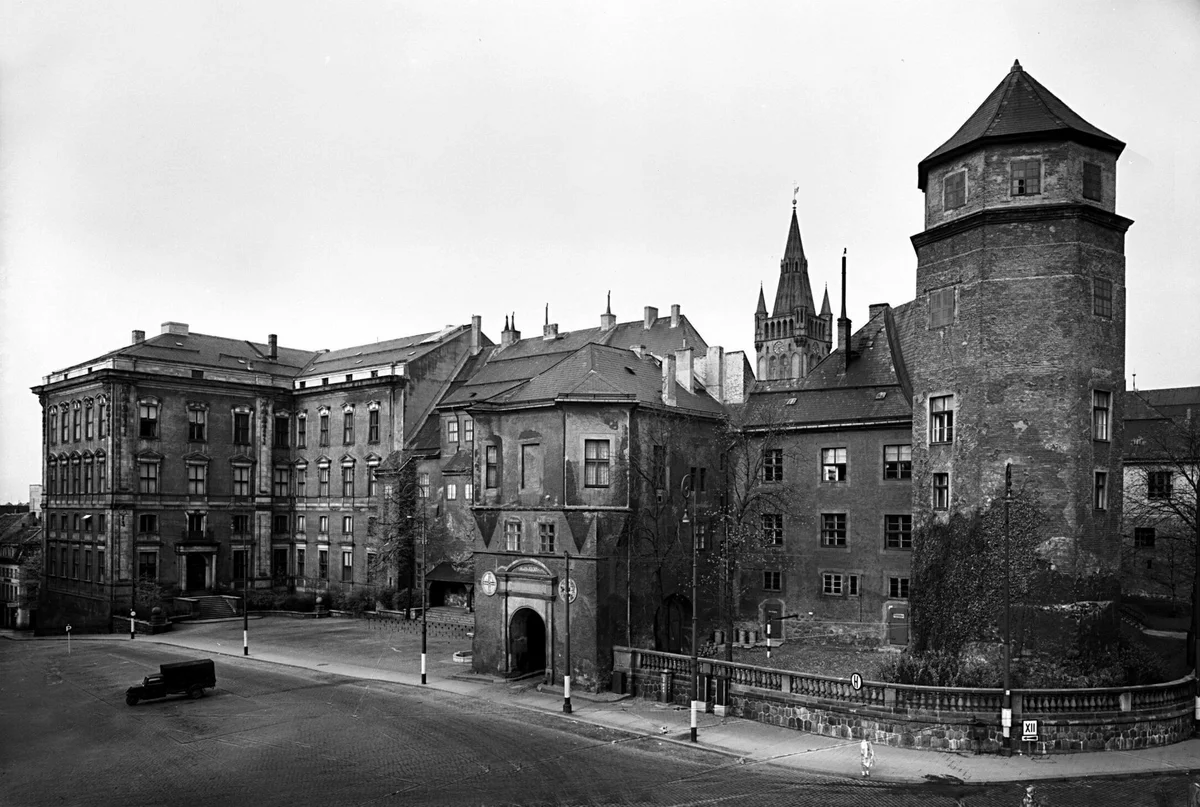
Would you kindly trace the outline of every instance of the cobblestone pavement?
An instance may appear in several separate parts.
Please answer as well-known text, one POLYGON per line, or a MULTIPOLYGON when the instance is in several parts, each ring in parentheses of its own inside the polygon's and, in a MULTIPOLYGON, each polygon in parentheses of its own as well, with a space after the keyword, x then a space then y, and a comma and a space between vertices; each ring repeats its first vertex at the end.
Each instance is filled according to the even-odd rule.
MULTIPOLYGON (((174 698, 125 707, 122 692, 161 663, 197 655, 194 650, 111 637, 74 642, 70 655, 62 641, 0 642, 0 799, 4 805, 302 804, 531 805, 615 804, 860 805, 1019 805, 1025 792, 1021 783, 989 785, 867 782, 776 767, 671 740, 617 729, 521 705, 548 696, 525 685, 508 687, 513 702, 394 682, 346 677, 319 670, 265 663, 260 658, 217 655, 218 689, 199 701, 174 698)), ((1046 805, 1186 805, 1187 777, 1178 775, 1128 780, 1048 781, 1036 785, 1035 797, 1046 805)), ((318 643, 316 664, 336 665, 341 641, 356 641, 344 624, 318 643)), ((394 655, 399 666, 410 665, 406 644, 390 636, 379 664, 394 655)), ((252 653, 269 645, 268 625, 252 625, 252 653)), ((226 642, 224 629, 212 629, 218 641, 226 642)), ((447 639, 446 651, 462 643, 447 639)))

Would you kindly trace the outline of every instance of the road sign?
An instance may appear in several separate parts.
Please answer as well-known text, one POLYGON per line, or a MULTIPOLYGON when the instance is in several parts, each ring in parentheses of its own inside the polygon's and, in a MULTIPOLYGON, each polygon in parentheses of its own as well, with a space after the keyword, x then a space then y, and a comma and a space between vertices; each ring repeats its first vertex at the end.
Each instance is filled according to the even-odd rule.
POLYGON ((863 685, 863 680, 862 676, 858 673, 854 673, 851 677, 851 684, 855 691, 860 691, 863 685))
POLYGON ((1035 719, 1022 720, 1022 741, 1027 741, 1032 742, 1038 740, 1038 721, 1035 719))
POLYGON ((569 589, 569 602, 574 603, 577 597, 577 588, 575 580, 572 577, 569 581, 559 580, 559 592, 560 596, 566 597, 569 589))

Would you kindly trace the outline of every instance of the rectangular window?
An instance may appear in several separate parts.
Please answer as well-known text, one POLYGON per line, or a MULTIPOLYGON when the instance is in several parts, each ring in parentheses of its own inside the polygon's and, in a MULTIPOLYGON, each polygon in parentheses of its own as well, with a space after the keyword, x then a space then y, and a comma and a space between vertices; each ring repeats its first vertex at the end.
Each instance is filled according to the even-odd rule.
POLYGON ((233 496, 238 497, 248 497, 250 494, 250 477, 251 467, 243 465, 236 465, 232 467, 232 478, 233 496))
POLYGON ((188 411, 188 442, 204 442, 206 438, 207 410, 191 408, 188 411))
POLYGON ((319 579, 324 580, 328 579, 329 566, 328 549, 319 547, 318 552, 319 567, 318 571, 319 579))
POLYGON ((521 444, 520 487, 522 491, 540 492, 542 483, 542 466, 540 448, 540 444, 521 444))
POLYGON ((304 538, 306 531, 306 516, 302 514, 295 515, 295 534, 299 537, 304 538))
POLYGON ((943 180, 943 194, 944 210, 947 211, 961 207, 965 204, 966 186, 966 171, 958 171, 947 175, 943 180))
POLYGON ((106 403, 100 402, 97 408, 97 428, 98 438, 102 439, 107 436, 107 414, 108 408, 106 403))
POLYGON ((1134 546, 1138 548, 1152 548, 1155 546, 1156 532, 1155 528, 1138 527, 1134 529, 1134 546))
POLYGON ((58 441, 58 435, 57 431, 58 427, 58 411, 56 408, 52 408, 49 414, 49 441, 52 445, 58 441))
POLYGON ((538 525, 539 533, 539 544, 540 552, 544 554, 553 554, 556 550, 556 525, 553 523, 540 522, 538 525))
POLYGON ((956 285, 951 287, 929 292, 929 328, 937 328, 951 326, 954 322, 956 306, 956 285))
POLYGON ((829 596, 842 596, 844 593, 844 578, 842 574, 838 573, 822 573, 822 594, 829 596))
POLYGON ((85 431, 84 436, 86 440, 92 440, 94 437, 94 413, 93 404, 89 402, 85 404, 84 419, 84 427, 85 431))
POLYGON ((85 461, 83 473, 83 494, 88 495, 92 494, 93 472, 93 464, 90 458, 85 461))
POLYGON ((376 472, 374 467, 368 466, 367 470, 368 482, 368 488, 367 495, 371 498, 376 497, 378 493, 377 484, 376 472))
POLYGON ((846 576, 846 587, 848 596, 861 596, 860 581, 859 575, 854 574, 846 576))
POLYGON ((884 445, 884 479, 910 479, 912 475, 912 452, 911 445, 884 445))
POLYGON ((782 591, 782 572, 774 570, 764 570, 763 577, 763 590, 768 591, 782 591))
POLYGON ((1093 311, 1095 315, 1106 318, 1112 318, 1112 313, 1113 290, 1111 281, 1103 278, 1095 278, 1093 282, 1093 311))
POLYGON ((298 466, 295 471, 296 496, 299 498, 306 498, 307 466, 298 466))
POLYGON ((156 581, 158 577, 157 570, 157 551, 138 551, 138 580, 156 581))
POLYGON ((954 395, 948 395, 930 397, 930 443, 953 443, 954 425, 954 395))
POLYGON ((585 487, 609 487, 609 440, 585 440, 585 487))
POLYGON ((767 449, 764 454, 763 476, 764 482, 783 482, 783 449, 767 449))
POLYGON ((349 499, 355 495, 355 469, 353 465, 342 466, 342 496, 349 499))
POLYGON ((463 426, 463 438, 464 442, 473 442, 474 438, 474 427, 473 418, 469 417, 464 417, 463 426))
POLYGON ((139 404, 139 438, 144 439, 155 439, 158 435, 158 404, 150 402, 143 402, 139 404))
POLYGON ((343 535, 352 535, 354 531, 353 528, 353 516, 342 516, 342 531, 343 535))
POLYGON ((949 473, 933 473, 932 502, 933 510, 947 510, 949 506, 949 502, 950 484, 949 473))
POLYGON ((493 445, 489 445, 485 447, 485 487, 489 489, 494 489, 498 487, 499 478, 498 475, 498 447, 493 445))
POLYGON ((289 517, 287 514, 274 514, 272 518, 272 533, 278 535, 284 535, 288 534, 290 530, 289 517))
POLYGON ((48 576, 55 577, 58 573, 58 566, 57 561, 58 553, 55 547, 51 547, 48 551, 48 576))
POLYGON ((275 415, 274 420, 273 448, 289 448, 290 421, 289 416, 285 415, 275 415))
POLYGON ((424 499, 428 499, 430 494, 430 475, 426 472, 420 472, 417 476, 418 497, 424 499))
POLYGON ((1098 164, 1087 162, 1083 162, 1083 197, 1088 200, 1099 201, 1102 199, 1102 187, 1101 168, 1098 164))
POLYGON ((355 442, 354 423, 354 415, 353 411, 345 411, 343 417, 343 445, 351 445, 355 442))
POLYGON ((92 551, 89 549, 84 549, 84 574, 83 578, 86 582, 92 580, 92 551))
POLYGON ((303 547, 296 547, 295 552, 295 575, 298 577, 303 577, 306 573, 306 549, 303 547))
POLYGON ((328 535, 329 529, 329 518, 326 514, 318 517, 319 534, 324 535, 328 535))
POLYGON ((1173 484, 1171 471, 1153 471, 1147 473, 1147 497, 1151 499, 1169 499, 1172 494, 1172 486, 1173 484))
POLYGON ((235 514, 231 516, 231 534, 241 536, 248 535, 250 531, 249 527, 250 519, 248 515, 244 514, 235 514))
POLYGON ((142 513, 138 515, 138 534, 152 536, 158 534, 158 518, 157 514, 142 513))
POLYGON ((192 463, 187 465, 187 485, 188 495, 198 496, 206 495, 207 465, 192 463))
POLYGON ((910 578, 902 577, 889 577, 889 598, 898 599, 909 599, 909 590, 910 578))
POLYGON ((107 493, 107 480, 106 459, 103 455, 99 455, 96 461, 97 483, 96 489, 98 493, 107 493))
POLYGON ((342 582, 353 582, 353 551, 344 549, 342 552, 342 582))
POLYGON ((652 487, 657 490, 664 491, 666 487, 666 447, 663 445, 652 445, 650 478, 652 487))
POLYGON ((1093 436, 1094 440, 1106 441, 1110 440, 1110 416, 1111 394, 1106 391, 1093 391, 1093 436))
POLYGON ((473 501, 473 483, 468 482, 464 484, 464 499, 468 501, 473 501))
POLYGON ((78 402, 76 402, 73 409, 73 440, 76 442, 80 441, 82 436, 81 429, 81 410, 78 402))
POLYGON ((847 448, 828 448, 821 451, 822 461, 821 480, 827 482, 839 482, 847 480, 847 448))
POLYGON ((329 413, 321 413, 319 417, 319 446, 329 446, 329 413))
POLYGON ((139 493, 144 494, 158 494, 158 464, 155 462, 139 462, 139 493))
POLYGON ((1012 162, 1010 167, 1011 187, 1011 196, 1036 195, 1040 193, 1040 178, 1041 160, 1022 160, 1012 162))
POLYGON ((445 486, 445 497, 448 501, 457 499, 457 483, 447 483, 445 486))
POLYGON ((821 535, 821 545, 827 547, 845 547, 847 543, 847 516, 843 513, 824 513, 820 516, 822 520, 821 535))
POLYGON ((378 443, 380 440, 380 418, 378 409, 370 409, 368 412, 368 443, 378 443))
POLYGON ((290 469, 286 467, 276 467, 274 470, 273 484, 275 497, 284 498, 289 495, 290 479, 290 469))
POLYGON ((296 448, 307 448, 307 437, 306 433, 307 419, 305 415, 302 414, 297 416, 296 425, 296 448))
POLYGON ((1101 471, 1096 471, 1094 477, 1094 507, 1098 510, 1106 510, 1108 502, 1107 489, 1107 472, 1101 471))
MULTIPOLYGON (((69 411, 64 404, 61 410, 62 414, 61 423, 61 442, 64 443, 68 442, 69 438, 69 420, 68 413, 69 411)), ((64 577, 66 570, 64 565, 64 577)))
POLYGON ((764 544, 770 546, 778 546, 783 544, 783 514, 775 513, 761 513, 762 536, 764 544))
POLYGON ((97 574, 96 578, 98 582, 105 583, 106 574, 105 551, 99 548, 96 552, 96 568, 97 574))
POLYGON ((234 430, 233 438, 236 445, 251 445, 251 417, 249 412, 234 412, 233 416, 234 430))
POLYGON ((521 551, 521 538, 522 526, 520 521, 507 521, 505 524, 505 547, 507 551, 521 551))
POLYGON ((68 576, 68 549, 64 547, 60 550, 61 574, 64 578, 68 576))
POLYGON ((903 549, 907 550, 912 548, 912 516, 908 514, 897 514, 895 515, 885 515, 885 546, 889 549, 903 549))
POLYGON ((328 498, 330 494, 330 468, 326 466, 318 468, 318 496, 324 498, 328 498))
POLYGON ((459 424, 457 419, 452 418, 447 423, 447 441, 450 443, 457 443, 459 440, 459 424))

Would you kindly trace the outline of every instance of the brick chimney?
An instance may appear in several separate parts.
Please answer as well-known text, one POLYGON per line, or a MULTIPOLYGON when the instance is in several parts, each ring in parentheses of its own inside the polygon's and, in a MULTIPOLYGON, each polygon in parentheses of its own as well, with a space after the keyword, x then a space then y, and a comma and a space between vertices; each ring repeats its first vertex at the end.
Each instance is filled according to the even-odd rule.
POLYGON ((673 304, 671 307, 671 311, 670 328, 678 328, 680 324, 680 304, 673 304))
POLYGON ((548 304, 546 306, 545 321, 543 331, 543 341, 550 341, 558 338, 558 327, 557 323, 549 323, 548 304))
POLYGON ((869 304, 869 318, 873 319, 890 307, 888 303, 881 303, 877 304, 869 304))
POLYGON ((653 326, 658 317, 658 311, 657 307, 647 306, 644 309, 644 330, 650 330, 653 326))
POLYGON ((482 347, 481 342, 481 315, 472 315, 471 320, 470 353, 472 356, 477 355, 481 352, 482 347))
POLYGON ((189 327, 187 323, 171 322, 163 322, 161 328, 161 334, 169 334, 181 336, 187 336, 189 332, 189 327))
POLYGON ((673 407, 677 405, 676 390, 677 379, 676 358, 674 354, 670 354, 664 358, 662 365, 662 400, 665 405, 673 407))
POLYGON ((724 402, 724 366, 725 360, 723 347, 717 346, 709 346, 705 358, 705 389, 714 400, 724 402))
POLYGON ((275 361, 278 357, 277 340, 277 334, 269 334, 268 339, 268 358, 275 361))
POLYGON ((515 325, 515 312, 511 317, 511 324, 508 316, 506 316, 504 329, 501 333, 501 348, 506 347, 520 340, 520 331, 516 330, 515 325))
POLYGON ((693 381, 693 348, 687 347, 675 351, 676 371, 676 376, 678 384, 686 391, 690 393, 694 392, 693 381))
POLYGON ((846 268, 847 262, 846 249, 844 248, 842 259, 842 302, 841 315, 837 321, 838 333, 838 348, 843 350, 843 372, 847 371, 851 358, 850 340, 851 328, 851 322, 846 313, 846 268))
POLYGON ((601 323, 600 327, 602 332, 606 332, 615 328, 616 322, 616 316, 611 311, 611 290, 608 294, 607 304, 605 313, 601 315, 601 323))
POLYGON ((131 336, 131 344, 137 344, 143 342, 145 338, 145 332, 142 330, 133 330, 131 336))

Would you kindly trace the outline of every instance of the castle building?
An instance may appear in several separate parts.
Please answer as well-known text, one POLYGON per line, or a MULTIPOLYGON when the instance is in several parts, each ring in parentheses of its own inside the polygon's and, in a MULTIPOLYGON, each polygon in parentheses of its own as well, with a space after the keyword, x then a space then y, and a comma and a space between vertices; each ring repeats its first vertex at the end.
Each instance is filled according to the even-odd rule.
POLYGON ((43 407, 45 596, 38 620, 43 630, 68 619, 78 626, 107 624, 110 615, 128 612, 139 580, 173 593, 200 595, 241 587, 310 590, 374 583, 370 526, 378 496, 374 473, 382 459, 412 440, 455 374, 484 343, 477 319, 471 325, 335 351, 306 351, 279 347, 273 335, 264 343, 193 333, 186 323, 165 322, 158 337, 135 331, 130 345, 48 375, 33 390, 43 407))
MULTIPOLYGON (((778 381, 769 364, 750 396, 748 428, 762 437, 765 451, 778 452, 783 471, 773 484, 795 484, 793 513, 763 515, 783 518, 778 591, 761 590, 743 604, 752 610, 815 611, 833 621, 858 617, 862 622, 891 623, 904 614, 913 529, 979 507, 1004 491, 1006 468, 1013 465, 1015 483, 1037 489, 1048 515, 1039 549, 1045 573, 1041 590, 1046 604, 1115 598, 1119 588, 1122 418, 1125 330, 1124 234, 1131 221, 1116 214, 1116 159, 1125 145, 1086 121, 1016 65, 955 134, 918 164, 918 187, 924 192, 925 230, 911 238, 917 255, 915 299, 900 306, 871 305, 868 324, 852 335, 843 308, 836 350, 809 372, 778 381)), ((761 296, 755 319, 756 345, 769 321, 761 296)), ((786 259, 779 288, 792 282, 786 259)))

